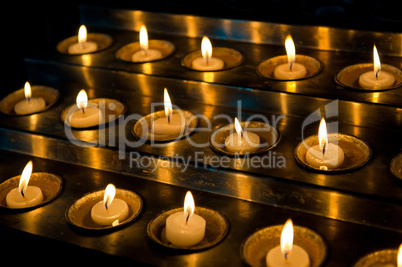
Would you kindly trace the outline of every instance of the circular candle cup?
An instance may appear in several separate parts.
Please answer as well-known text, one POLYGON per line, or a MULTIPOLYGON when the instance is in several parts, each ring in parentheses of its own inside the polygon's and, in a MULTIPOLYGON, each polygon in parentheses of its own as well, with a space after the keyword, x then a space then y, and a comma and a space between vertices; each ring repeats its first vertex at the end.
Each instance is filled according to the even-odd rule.
MULTIPOLYGON (((213 53, 212 57, 221 59, 224 63, 224 67, 218 70, 207 70, 207 72, 214 71, 220 71, 229 69, 238 66, 244 61, 244 57, 243 56, 240 52, 236 50, 231 48, 221 47, 213 47, 213 53)), ((192 66, 194 59, 201 57, 202 57, 201 51, 199 49, 188 54, 184 57, 182 58, 181 63, 182 66, 190 69, 202 72, 206 71, 195 69, 192 66)))
POLYGON ((14 188, 18 188, 19 182, 21 175, 15 176, 7 180, 0 184, 0 208, 9 210, 18 211, 26 211, 34 209, 41 206, 45 205, 57 197, 60 193, 62 189, 63 185, 62 178, 54 174, 43 172, 35 172, 31 174, 29 182, 29 186, 35 186, 40 188, 42 192, 43 196, 43 201, 36 205, 30 207, 20 208, 11 208, 7 206, 6 201, 6 197, 9 192, 14 188))
MULTIPOLYGON (((266 256, 269 251, 280 244, 281 233, 284 225, 276 225, 260 229, 245 239, 242 244, 240 250, 241 258, 248 266, 257 267, 266 267, 266 256)), ((295 244, 301 247, 308 253, 310 260, 310 266, 315 267, 320 266, 325 260, 327 253, 327 247, 323 239, 319 234, 308 228, 300 226, 294 226, 294 244, 295 244)))
POLYGON ((402 152, 398 154, 391 160, 390 167, 391 171, 397 178, 402 179, 402 152))
MULTIPOLYGON (((108 123, 117 119, 125 113, 126 109, 125 105, 121 102, 117 100, 113 99, 105 98, 95 98, 88 101, 88 107, 95 107, 99 108, 102 114, 102 121, 99 121, 99 123, 93 125, 80 127, 73 127, 78 128, 84 129, 108 123)), ((72 104, 63 110, 61 114, 61 120, 65 123, 70 126, 68 122, 67 118, 73 114, 73 112, 78 111, 78 108, 76 104, 72 104)))
POLYGON ((382 266, 397 266, 397 256, 398 252, 397 249, 383 249, 385 250, 381 250, 370 253, 364 256, 357 261, 353 266, 354 267, 361 267, 382 266))
POLYGON ((318 145, 318 135, 308 136, 304 141, 300 142, 294 151, 294 155, 297 163, 302 166, 310 170, 327 173, 334 173, 353 170, 363 166, 370 160, 372 154, 372 150, 365 142, 361 140, 356 137, 344 134, 338 133, 332 133, 328 135, 328 139, 329 143, 337 142, 337 145, 343 149, 344 155, 344 161, 339 167, 332 169, 320 168, 312 166, 306 162, 306 155, 308 148, 313 146, 318 145))
POLYGON ((287 64, 287 58, 286 54, 281 56, 274 57, 266 60, 259 64, 256 69, 257 73, 263 77, 268 78, 274 80, 285 81, 296 80, 300 80, 310 78, 318 74, 323 68, 323 64, 315 58, 309 56, 303 55, 296 55, 296 61, 294 62, 304 65, 307 71, 306 75, 304 77, 296 79, 288 79, 284 80, 275 78, 274 75, 274 71, 276 67, 283 64, 287 64))
POLYGON ((164 247, 172 249, 185 250, 195 251, 199 250, 203 250, 214 246, 220 242, 227 234, 229 230, 229 223, 227 219, 224 215, 217 211, 206 208, 200 207, 195 207, 195 214, 197 214, 206 220, 206 226, 205 235, 202 241, 197 244, 190 247, 183 247, 177 246, 169 242, 166 238, 165 233, 166 219, 171 215, 177 212, 183 211, 183 208, 178 208, 163 212, 159 214, 148 223, 147 229, 147 233, 150 238, 155 242, 164 247))
POLYGON ((151 129, 153 121, 159 118, 165 118, 165 111, 161 110, 147 115, 143 117, 135 123, 133 129, 132 127, 132 132, 134 136, 140 139, 145 139, 151 141, 171 141, 176 139, 180 139, 184 137, 189 135, 190 133, 194 131, 198 124, 198 118, 194 116, 194 114, 188 111, 184 110, 173 110, 173 114, 182 114, 186 121, 184 129, 179 135, 175 134, 170 135, 168 134, 161 135, 153 134, 151 129))
POLYGON ((368 89, 364 88, 359 85, 359 78, 362 74, 373 70, 373 63, 365 63, 361 64, 357 64, 349 66, 344 68, 340 71, 334 76, 335 81, 341 86, 348 89, 357 90, 368 92, 372 92, 389 90, 399 88, 402 84, 402 72, 399 68, 393 67, 395 66, 385 64, 381 64, 381 71, 385 71, 389 73, 394 75, 395 81, 393 85, 389 88, 375 89, 368 89))
POLYGON ((65 217, 68 223, 77 228, 83 230, 105 231, 108 230, 117 229, 126 225, 134 220, 141 212, 143 206, 143 202, 141 197, 136 193, 132 191, 117 188, 115 198, 123 200, 127 203, 129 210, 128 216, 122 221, 115 225, 111 225, 103 226, 96 223, 92 220, 91 215, 91 211, 93 206, 99 202, 103 200, 105 190, 98 191, 84 195, 83 197, 77 200, 72 204, 68 207, 65 213, 65 217))
POLYGON ((140 43, 136 42, 130 43, 122 47, 118 50, 116 51, 115 56, 118 59, 126 62, 133 63, 139 63, 150 62, 160 60, 165 58, 169 56, 174 52, 175 48, 175 47, 171 42, 164 40, 149 40, 148 45, 149 45, 149 49, 153 49, 158 50, 161 52, 162 56, 159 58, 150 60, 140 61, 132 61, 132 57, 136 52, 141 51, 140 43))
POLYGON ((69 54, 68 50, 71 45, 75 43, 78 43, 78 36, 72 36, 63 40, 57 44, 56 48, 58 52, 65 54, 72 55, 72 56, 77 55, 87 54, 94 53, 98 52, 107 48, 113 43, 113 41, 112 37, 106 34, 96 33, 88 33, 87 36, 87 41, 89 42, 93 42, 97 44, 97 50, 91 52, 78 54, 69 54))
POLYGON ((210 137, 210 147, 215 151, 226 155, 233 156, 242 156, 247 155, 260 154, 265 152, 275 147, 278 143, 280 139, 280 135, 279 131, 275 128, 265 123, 256 121, 244 121, 240 123, 240 124, 244 131, 250 132, 254 133, 258 135, 260 139, 260 145, 255 151, 251 152, 241 152, 243 153, 229 151, 225 146, 225 142, 229 135, 236 132, 234 124, 230 124, 219 128, 212 133, 210 137))
POLYGON ((15 113, 14 108, 15 105, 22 100, 25 100, 24 88, 18 90, 11 93, 5 97, 0 101, 0 111, 3 113, 8 115, 23 116, 39 113, 44 111, 48 109, 58 100, 59 96, 59 91, 51 87, 39 85, 35 85, 31 87, 32 97, 39 97, 45 99, 45 107, 41 110, 33 113, 27 114, 23 114, 25 115, 15 113))

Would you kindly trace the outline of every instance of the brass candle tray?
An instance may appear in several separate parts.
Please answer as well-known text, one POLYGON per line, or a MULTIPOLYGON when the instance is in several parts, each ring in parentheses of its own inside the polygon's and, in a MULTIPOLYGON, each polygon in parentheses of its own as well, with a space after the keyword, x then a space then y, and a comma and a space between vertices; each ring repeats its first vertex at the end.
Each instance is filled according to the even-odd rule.
POLYGON ((182 66, 190 69, 193 70, 204 72, 216 71, 220 71, 230 69, 238 66, 243 63, 244 59, 244 57, 238 50, 230 48, 222 47, 214 47, 213 49, 213 53, 212 57, 220 58, 224 63, 224 65, 222 69, 216 70, 198 70, 193 68, 192 65, 193 60, 199 57, 202 57, 201 50, 198 50, 191 52, 184 57, 182 58, 181 63, 182 66))
POLYGON ((137 42, 130 43, 122 47, 118 50, 116 51, 115 56, 118 59, 126 62, 135 63, 140 63, 156 61, 161 60, 173 54, 175 47, 171 42, 164 40, 149 40, 148 47, 149 45, 149 49, 155 49, 160 51, 162 55, 162 57, 157 59, 140 61, 132 61, 132 57, 134 53, 141 50, 140 44, 141 43, 137 42))
POLYGON ((370 253, 364 256, 357 261, 353 266, 354 267, 365 267, 386 266, 397 266, 397 256, 398 252, 397 249, 383 249, 385 250, 381 250, 370 253))
POLYGON ((68 50, 71 45, 78 42, 78 36, 76 35, 65 39, 58 43, 56 47, 57 51, 61 53, 74 56, 75 55, 80 55, 85 54, 96 53, 105 49, 109 47, 113 42, 113 38, 110 36, 106 34, 98 33, 88 33, 87 36, 87 41, 93 42, 97 44, 97 50, 91 52, 72 54, 68 53, 68 50))

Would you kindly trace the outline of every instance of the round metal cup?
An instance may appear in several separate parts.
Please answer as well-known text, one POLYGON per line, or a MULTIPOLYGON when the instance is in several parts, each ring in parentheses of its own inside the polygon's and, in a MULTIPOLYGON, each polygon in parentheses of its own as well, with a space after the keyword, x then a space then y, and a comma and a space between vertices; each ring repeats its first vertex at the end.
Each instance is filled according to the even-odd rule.
POLYGON ((220 47, 214 47, 213 50, 213 57, 219 58, 224 61, 224 66, 222 69, 216 70, 208 70, 208 71, 193 69, 192 64, 193 60, 199 57, 202 57, 201 50, 197 50, 192 52, 188 54, 184 57, 182 58, 181 63, 182 66, 190 69, 202 72, 219 71, 230 69, 239 66, 244 61, 244 57, 239 51, 232 48, 220 47))
POLYGON ((281 56, 274 57, 266 60, 259 64, 256 69, 257 73, 263 77, 268 78, 274 80, 282 81, 299 80, 310 78, 318 74, 323 68, 323 64, 315 58, 309 56, 303 55, 296 55, 296 62, 301 64, 305 66, 307 73, 304 77, 297 79, 288 79, 284 80, 275 78, 274 73, 275 68, 279 65, 287 63, 287 58, 286 54, 281 56))
POLYGON ((381 71, 386 71, 394 75, 395 81, 394 85, 388 88, 380 89, 370 89, 362 88, 359 84, 359 76, 366 72, 373 71, 373 63, 364 63, 362 64, 357 64, 349 66, 344 68, 334 76, 336 82, 343 87, 348 89, 364 91, 369 92, 382 91, 394 89, 399 88, 402 84, 402 72, 399 68, 393 67, 395 66, 385 64, 381 64, 381 71))
POLYGON ((309 165, 306 160, 306 155, 308 148, 313 146, 318 145, 318 135, 310 136, 303 141, 298 144, 294 151, 294 155, 297 163, 306 168, 310 170, 326 173, 334 173, 348 171, 356 169, 361 167, 365 165, 370 159, 372 155, 372 151, 370 147, 365 142, 361 140, 356 137, 344 134, 338 133, 328 134, 328 141, 337 143, 337 145, 341 147, 344 152, 345 159, 341 166, 333 169, 319 168, 309 165))
POLYGON ((391 171, 397 178, 402 179, 402 152, 398 154, 392 159, 390 166, 391 171))
MULTIPOLYGON (((101 111, 103 116, 103 120, 96 124, 84 127, 73 127, 76 128, 84 129, 108 123, 117 119, 125 113, 126 109, 125 105, 121 102, 117 100, 113 99, 103 98, 96 98, 88 100, 88 106, 93 107, 98 107, 101 111)), ((63 122, 71 127, 68 120, 67 121, 68 116, 72 115, 78 108, 76 104, 72 104, 63 110, 61 114, 61 119, 63 122)))
POLYGON ((183 247, 177 246, 171 243, 166 239, 165 235, 165 231, 166 219, 171 215, 177 212, 182 212, 184 208, 178 208, 167 211, 165 211, 158 215, 148 223, 147 229, 147 233, 150 238, 155 242, 164 247, 177 250, 184 250, 195 251, 204 250, 212 247, 222 241, 227 234, 229 230, 229 223, 227 219, 224 215, 217 211, 206 208, 200 207, 196 207, 195 212, 206 220, 206 227, 204 239, 199 243, 190 247, 183 247))
POLYGON ((34 113, 26 114, 22 115, 16 114, 14 110, 14 106, 20 101, 25 99, 24 88, 18 90, 11 93, 4 98, 0 102, 0 111, 5 114, 9 115, 20 116, 25 116, 33 114, 42 112, 49 109, 59 98, 59 91, 51 87, 39 85, 31 86, 32 97, 42 97, 45 101, 46 105, 44 109, 34 113))
POLYGON ((184 130, 178 135, 164 134, 166 135, 160 135, 152 133, 151 126, 152 128, 152 122, 157 119, 165 117, 165 112, 163 109, 162 111, 158 111, 147 115, 143 117, 135 123, 133 129, 132 127, 132 132, 134 136, 140 139, 145 139, 149 141, 161 141, 159 142, 170 141, 180 139, 190 134, 194 131, 198 124, 198 118, 194 116, 194 114, 188 111, 184 110, 173 110, 173 114, 179 114, 185 118, 186 122, 184 130))
POLYGON ((158 50, 162 53, 162 57, 157 59, 152 60, 140 61, 132 61, 132 57, 134 53, 141 50, 140 44, 141 43, 137 42, 130 43, 122 47, 118 50, 116 51, 115 56, 118 59, 126 62, 135 63, 140 63, 156 61, 161 60, 169 56, 174 52, 175 48, 175 47, 171 42, 164 40, 149 40, 149 49, 154 49, 158 50))
POLYGON ((101 51, 109 47, 113 42, 113 38, 110 36, 106 34, 98 33, 88 33, 87 36, 87 41, 90 41, 95 43, 98 45, 98 49, 92 52, 87 53, 75 54, 69 54, 68 52, 68 48, 73 44, 78 42, 78 36, 72 36, 63 40, 57 44, 56 48, 58 52, 65 54, 72 55, 78 55, 94 53, 101 51))
POLYGON ((260 139, 260 145, 258 149, 252 152, 232 152, 226 149, 225 142, 226 138, 231 134, 236 132, 234 124, 231 124, 221 127, 214 131, 210 137, 210 147, 215 151, 226 155, 233 156, 239 156, 259 154, 263 153, 275 147, 279 142, 280 138, 280 134, 278 130, 268 124, 262 122, 254 121, 244 121, 240 123, 243 130, 248 132, 252 132, 258 135, 260 139))
POLYGON ((18 188, 21 175, 15 176, 7 180, 0 184, 0 209, 6 209, 10 211, 14 211, 23 212, 34 209, 41 206, 45 205, 50 202, 57 197, 60 193, 62 189, 63 185, 62 178, 59 176, 54 174, 43 172, 35 172, 32 173, 29 181, 29 185, 36 186, 40 188, 42 192, 44 198, 42 202, 36 205, 30 207, 22 208, 9 208, 6 203, 6 197, 9 192, 14 188, 18 188))
MULTIPOLYGON (((276 225, 274 226, 267 227, 257 231, 244 240, 240 249, 241 258, 248 266, 257 267, 266 267, 266 256, 269 251, 275 247, 280 245, 280 239, 283 225, 276 225)), ((310 260, 310 266, 313 267, 321 266, 325 260, 327 255, 327 247, 324 241, 320 235, 312 230, 301 226, 294 226, 294 244, 295 244, 305 249, 309 256, 310 260)))
POLYGON ((386 249, 378 251, 376 251, 368 254, 359 259, 353 266, 354 267, 363 267, 384 266, 397 266, 397 255, 398 251, 395 249, 386 249))
POLYGON ((126 219, 113 225, 107 226, 99 225, 93 221, 90 214, 93 206, 99 202, 103 200, 105 190, 103 190, 87 194, 81 198, 77 200, 72 204, 68 207, 65 213, 65 217, 68 223, 77 228, 80 229, 92 231, 102 231, 113 230, 118 229, 126 225, 134 220, 141 212, 143 206, 143 202, 141 197, 136 193, 128 190, 122 189, 116 189, 116 193, 115 197, 124 200, 127 204, 129 208, 129 213, 126 219))

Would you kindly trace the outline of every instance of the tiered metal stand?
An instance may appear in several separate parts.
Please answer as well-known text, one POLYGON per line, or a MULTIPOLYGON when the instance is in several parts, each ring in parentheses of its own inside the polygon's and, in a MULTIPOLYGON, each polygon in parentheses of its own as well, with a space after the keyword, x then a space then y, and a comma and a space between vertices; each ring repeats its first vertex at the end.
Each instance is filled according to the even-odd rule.
MULTIPOLYGON (((283 223, 290 217, 297 224, 314 230, 322 236, 329 250, 324 266, 349 266, 369 252, 386 248, 396 248, 402 241, 402 184, 390 171, 390 161, 400 152, 402 131, 402 92, 401 88, 379 92, 364 92, 345 89, 335 82, 334 77, 343 67, 372 60, 372 44, 377 44, 383 62, 401 68, 401 34, 365 32, 322 27, 296 26, 122 10, 113 10, 94 7, 81 7, 81 17, 90 32, 105 33, 113 37, 113 44, 103 51, 86 55, 74 56, 58 53, 55 45, 26 60, 32 84, 51 86, 61 92, 58 100, 48 111, 28 116, 0 115, 0 163, 1 181, 18 174, 28 160, 33 158, 34 170, 55 173, 63 178, 65 188, 53 202, 32 211, 16 213, 0 210, 1 234, 10 245, 5 256, 14 254, 14 247, 21 247, 30 255, 45 255, 49 252, 72 261, 71 255, 91 255, 91 261, 102 262, 109 259, 161 266, 242 266, 240 248, 243 241, 259 228, 283 223), (298 165, 294 157, 294 150, 301 140, 303 123, 308 116, 337 99, 339 129, 341 133, 355 136, 369 144, 374 153, 368 163, 356 170, 332 174, 313 172, 298 165), (160 212, 182 206, 186 190, 192 190, 197 205, 218 210, 229 220, 230 231, 224 240, 210 249, 191 253, 164 248, 147 237, 147 224, 160 212), (241 100, 242 118, 261 113, 274 123, 282 136, 277 146, 263 155, 272 157, 271 167, 257 168, 242 163, 241 159, 230 157, 225 168, 218 168, 214 158, 224 156, 213 151, 208 144, 211 132, 229 122, 222 119, 213 120, 215 115, 225 114, 233 118, 238 115, 238 100, 241 100), (136 192, 145 200, 141 215, 129 225, 115 231, 99 234, 79 230, 69 225, 65 219, 65 210, 77 199, 87 193, 103 189, 108 183, 136 192), (168 88, 173 103, 179 107, 210 119, 212 124, 209 130, 193 132, 190 136, 194 142, 206 144, 201 148, 194 148, 187 139, 155 146, 148 142, 133 148, 137 141, 132 132, 132 127, 139 118, 151 113, 151 104, 163 101, 163 87, 168 88), (126 104, 125 120, 115 121, 100 129, 66 130, 60 118, 61 111, 74 102, 79 89, 86 89, 90 98, 114 98, 126 104), (308 79, 298 81, 280 82, 261 77, 256 71, 257 66, 266 59, 286 53, 282 42, 289 32, 294 37, 297 53, 317 58, 324 66, 320 73, 308 79), (210 37, 214 46, 229 47, 240 51, 245 58, 243 63, 235 68, 216 72, 197 72, 181 66, 182 59, 189 53, 199 49, 202 35, 210 37), (169 40, 176 48, 171 56, 157 62, 136 64, 117 60, 114 53, 125 45, 138 40, 138 30, 143 23, 147 26, 150 39, 169 40), (78 145, 68 141, 68 133, 83 142, 78 145), (281 156, 285 159, 286 167, 274 167, 281 156), (185 166, 181 159, 190 160, 191 164, 185 166)), ((303 129, 304 136, 317 134, 318 120, 303 129)), ((206 120, 200 120, 198 127, 207 129, 206 120)))

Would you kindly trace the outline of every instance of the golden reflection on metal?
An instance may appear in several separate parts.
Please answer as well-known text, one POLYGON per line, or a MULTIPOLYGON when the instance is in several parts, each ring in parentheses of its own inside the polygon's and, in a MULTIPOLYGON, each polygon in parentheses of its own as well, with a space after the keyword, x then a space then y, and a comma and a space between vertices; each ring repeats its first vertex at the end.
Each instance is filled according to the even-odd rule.
POLYGON ((37 136, 37 138, 35 141, 31 141, 30 144, 31 144, 31 148, 32 154, 36 156, 37 157, 45 158, 49 156, 48 154, 47 147, 48 146, 42 144, 47 142, 47 140, 45 137, 41 136, 37 136), (42 141, 37 141, 37 139, 39 139, 42 141))
MULTIPOLYGON (((145 75, 140 75, 139 77, 138 75, 138 80, 139 88, 135 88, 137 91, 137 89, 140 90, 143 95, 148 96, 152 95, 152 90, 150 86, 148 81, 148 77, 144 76, 145 75)), ((163 92, 163 88, 161 88, 161 92, 163 92)))
MULTIPOLYGON (((240 174, 236 174, 233 178, 234 183, 232 187, 236 192, 237 197, 247 200, 251 200, 252 186, 252 185, 249 181, 246 176, 240 174)), ((247 158, 240 158, 236 159, 236 165, 240 166, 244 165, 248 164, 243 162, 250 159, 246 157, 247 158)))
POLYGON ((152 64, 150 63, 145 63, 143 64, 142 65, 142 72, 145 74, 152 74, 152 64))
POLYGON ((185 258, 186 258, 187 262, 185 264, 183 261, 183 266, 194 267, 201 266, 200 262, 201 262, 199 258, 201 254, 195 253, 191 253, 193 254, 187 254, 185 258))
POLYGON ((278 94, 280 95, 281 111, 282 114, 289 114, 288 111, 288 107, 287 94, 283 93, 278 94))
MULTIPOLYGON (((85 82, 88 87, 95 87, 95 83, 93 78, 91 76, 89 72, 89 69, 87 67, 83 67, 81 68, 83 76, 85 82)), ((88 97, 91 97, 88 92, 86 93, 88 93, 88 97)))
MULTIPOLYGON (((211 87, 206 83, 201 83, 201 90, 198 92, 200 93, 200 97, 202 97, 204 101, 207 105, 216 105, 216 98, 217 100, 216 94, 216 90, 211 89, 211 87)), ((208 117, 209 117, 213 114, 208 114, 210 115, 204 114, 208 117)))
MULTIPOLYGON (((97 169, 101 169, 103 164, 102 163, 102 158, 101 153, 100 153, 95 149, 90 149, 89 149, 87 154, 86 152, 87 158, 88 159, 86 159, 91 167, 97 169)), ((91 178, 93 178, 92 176, 91 178)))
POLYGON ((320 27, 320 25, 317 29, 317 33, 316 38, 318 41, 318 47, 323 50, 330 50, 331 48, 331 44, 330 46, 331 40, 331 36, 329 30, 329 28, 325 27, 320 27))
POLYGON ((29 116, 29 122, 28 129, 31 131, 35 131, 37 129, 37 125, 39 116, 39 114, 34 114, 29 116))
POLYGON ((359 103, 353 102, 352 105, 352 110, 351 114, 354 125, 360 125, 361 121, 361 113, 360 115, 361 108, 361 104, 359 103))
POLYGON ((261 43, 262 41, 261 36, 262 36, 259 30, 260 26, 260 22, 250 21, 251 30, 250 32, 251 36, 251 40, 255 43, 261 43))
POLYGON ((215 73, 211 72, 205 72, 204 71, 203 76, 204 81, 211 83, 214 82, 215 79, 214 78, 215 73))
POLYGON ((297 84, 296 81, 290 81, 286 82, 286 91, 289 92, 295 93, 297 88, 297 84))
POLYGON ((329 195, 329 199, 330 197, 328 204, 329 202, 328 212, 330 217, 335 218, 339 218, 340 208, 340 201, 339 196, 337 193, 331 192, 329 195))
POLYGON ((379 102, 380 94, 379 92, 374 92, 372 96, 372 100, 374 103, 378 103, 379 102))
MULTIPOLYGON (((186 35, 188 35, 190 37, 196 37, 199 31, 197 19, 198 20, 200 19, 193 16, 186 16, 184 25, 186 26, 186 35)), ((182 22, 182 18, 177 18, 180 20, 180 24, 182 22)))
POLYGON ((92 62, 92 60, 91 55, 87 54, 85 54, 81 56, 82 60, 82 64, 83 66, 87 66, 87 67, 91 66, 92 62))

